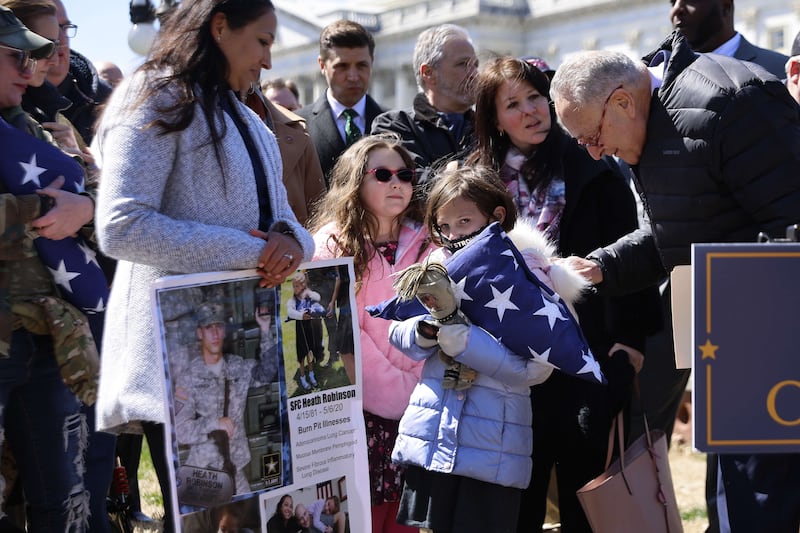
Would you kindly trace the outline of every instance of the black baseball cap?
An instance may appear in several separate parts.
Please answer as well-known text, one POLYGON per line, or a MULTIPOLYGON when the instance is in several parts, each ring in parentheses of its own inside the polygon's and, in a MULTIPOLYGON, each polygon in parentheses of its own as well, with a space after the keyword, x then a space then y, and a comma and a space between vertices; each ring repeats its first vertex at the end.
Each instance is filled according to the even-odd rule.
POLYGON ((4 6, 0 6, 0 43, 8 47, 30 52, 33 59, 40 59, 49 57, 54 47, 53 42, 31 31, 26 27, 22 23, 14 14, 11 10, 4 6))

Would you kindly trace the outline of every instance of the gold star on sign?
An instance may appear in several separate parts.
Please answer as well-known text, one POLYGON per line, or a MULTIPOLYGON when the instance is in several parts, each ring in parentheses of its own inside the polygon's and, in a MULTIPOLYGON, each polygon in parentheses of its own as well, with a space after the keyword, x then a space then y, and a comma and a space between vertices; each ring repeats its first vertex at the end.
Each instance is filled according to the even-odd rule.
POLYGON ((705 344, 698 346, 702 353, 701 360, 710 359, 716 359, 716 351, 720 346, 711 344, 710 339, 707 339, 705 344))

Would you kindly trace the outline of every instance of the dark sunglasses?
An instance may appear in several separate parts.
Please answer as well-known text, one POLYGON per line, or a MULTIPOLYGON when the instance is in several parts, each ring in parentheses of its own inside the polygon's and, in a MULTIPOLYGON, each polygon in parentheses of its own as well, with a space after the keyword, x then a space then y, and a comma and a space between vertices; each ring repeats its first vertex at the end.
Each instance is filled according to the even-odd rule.
POLYGON ((383 167, 377 167, 366 171, 367 174, 374 174, 377 181, 384 183, 389 182, 393 176, 397 176, 398 179, 403 182, 410 183, 415 179, 415 172, 413 169, 405 168, 401 168, 393 170, 383 167))
POLYGON ((14 52, 14 56, 16 60, 18 71, 22 74, 28 72, 32 73, 36 67, 37 60, 31 57, 31 52, 7 46, 0 44, 0 48, 14 52))

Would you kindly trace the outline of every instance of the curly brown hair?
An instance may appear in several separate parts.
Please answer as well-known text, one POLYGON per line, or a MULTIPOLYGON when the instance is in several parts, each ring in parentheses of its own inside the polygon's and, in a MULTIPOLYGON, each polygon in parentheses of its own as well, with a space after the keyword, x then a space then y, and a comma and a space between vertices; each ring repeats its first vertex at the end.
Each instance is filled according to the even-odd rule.
MULTIPOLYGON (((369 154, 375 149, 386 149, 396 152, 402 159, 407 168, 414 168, 413 158, 403 146, 397 136, 388 134, 363 137, 351 146, 340 156, 332 170, 329 191, 314 208, 314 215, 308 225, 314 234, 327 224, 334 223, 337 229, 337 234, 331 236, 326 246, 330 252, 339 257, 353 256, 354 266, 358 289, 361 279, 367 274, 369 262, 377 251, 371 244, 377 236, 378 224, 376 217, 365 208, 360 195, 361 186, 365 178, 369 154)), ((423 217, 423 200, 414 181, 415 190, 406 210, 398 216, 397 222, 407 218, 421 223, 423 217)), ((425 249, 423 245, 419 254, 425 249)))

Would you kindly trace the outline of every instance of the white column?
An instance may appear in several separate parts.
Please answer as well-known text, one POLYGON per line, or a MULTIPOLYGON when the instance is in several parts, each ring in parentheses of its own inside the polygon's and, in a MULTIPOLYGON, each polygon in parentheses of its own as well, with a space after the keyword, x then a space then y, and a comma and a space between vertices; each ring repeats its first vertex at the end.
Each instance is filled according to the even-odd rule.
POLYGON ((412 66, 403 64, 396 72, 394 81, 395 85, 395 108, 403 109, 411 107, 416 92, 416 82, 413 76, 412 66))

